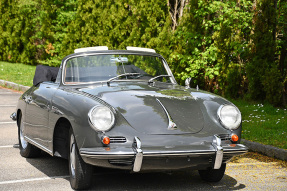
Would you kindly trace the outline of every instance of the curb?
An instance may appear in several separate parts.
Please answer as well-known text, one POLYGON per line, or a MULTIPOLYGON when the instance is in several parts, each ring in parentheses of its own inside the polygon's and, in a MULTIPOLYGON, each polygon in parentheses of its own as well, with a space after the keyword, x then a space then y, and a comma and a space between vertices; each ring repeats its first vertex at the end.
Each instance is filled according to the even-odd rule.
MULTIPOLYGON (((242 139, 241 142, 249 148, 249 151, 253 151, 256 152, 261 153, 270 157, 273 157, 282 160, 287 161, 287 150, 281 149, 273 146, 261 144, 259 143, 246 140, 242 139)), ((27 91, 30 87, 21 85, 11 82, 3 80, 0 80, 0 86, 1 86, 14 89, 14 90, 23 91, 23 92, 27 91)))
POLYGON ((12 89, 19 91, 22 91, 23 92, 27 91, 30 87, 17 84, 16 83, 3 80, 0 80, 0 86, 12 89))
POLYGON ((287 161, 287 150, 281 149, 273 146, 261 144, 259 143, 246 140, 242 139, 241 142, 241 143, 245 145, 249 148, 249 151, 253 151, 256 152, 261 153, 270 157, 276 158, 285 161, 287 161))

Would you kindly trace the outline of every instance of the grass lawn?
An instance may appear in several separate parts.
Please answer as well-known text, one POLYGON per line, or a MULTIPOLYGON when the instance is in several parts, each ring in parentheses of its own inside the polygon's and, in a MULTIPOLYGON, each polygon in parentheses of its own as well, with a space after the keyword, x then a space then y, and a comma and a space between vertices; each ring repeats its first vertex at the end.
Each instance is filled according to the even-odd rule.
POLYGON ((12 63, 4 62, 0 61, 0 79, 8 81, 27 86, 32 86, 33 82, 33 78, 35 73, 36 67, 37 66, 33 66, 16 63, 12 63))
POLYGON ((272 145, 280 148, 287 149, 287 108, 275 108, 269 104, 253 103, 242 100, 231 100, 240 110, 242 114, 242 138, 248 140, 268 145, 272 145))
MULTIPOLYGON (((242 100, 231 100, 240 110, 242 114, 243 126, 242 138, 252 141, 257 142, 268 145, 272 145, 280 148, 287 149, 287 110, 280 108, 275 108, 269 104, 264 104, 253 102, 249 102, 242 100)), ((9 81, 13 82, 27 86, 32 86, 33 77, 35 72, 36 66, 32 66, 20 64, 9 63, 0 61, 0 79, 9 81)))

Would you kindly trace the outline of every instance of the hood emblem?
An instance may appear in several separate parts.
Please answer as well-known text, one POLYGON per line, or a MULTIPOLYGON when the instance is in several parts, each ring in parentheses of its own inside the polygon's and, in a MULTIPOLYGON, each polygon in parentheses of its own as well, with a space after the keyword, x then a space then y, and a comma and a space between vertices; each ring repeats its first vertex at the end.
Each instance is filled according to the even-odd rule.
POLYGON ((156 99, 161 106, 165 112, 167 116, 169 122, 168 126, 168 130, 176 130, 177 128, 176 124, 174 123, 171 117, 166 109, 162 103, 156 98, 156 99))

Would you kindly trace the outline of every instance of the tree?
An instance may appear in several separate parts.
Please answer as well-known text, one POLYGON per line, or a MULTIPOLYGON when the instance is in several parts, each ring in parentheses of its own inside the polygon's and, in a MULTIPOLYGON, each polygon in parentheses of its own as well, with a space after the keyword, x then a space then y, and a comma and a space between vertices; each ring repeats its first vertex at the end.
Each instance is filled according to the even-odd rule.
POLYGON ((287 55, 287 2, 285 1, 279 0, 278 3, 277 8, 278 6, 277 13, 277 20, 278 24, 276 25, 277 29, 275 35, 277 42, 277 48, 276 55, 278 55, 279 69, 283 86, 282 93, 282 104, 285 105, 287 104, 287 55))
POLYGON ((286 78, 286 69, 285 60, 284 56, 286 49, 282 43, 285 39, 283 38, 287 35, 283 35, 284 31, 284 24, 281 22, 284 17, 281 12, 278 16, 279 12, 284 11, 284 3, 279 2, 279 11, 278 8, 278 2, 273 0, 262 0, 257 2, 254 18, 254 34, 252 34, 252 49, 251 60, 246 67, 248 80, 249 84, 249 92, 252 99, 261 100, 266 100, 274 105, 278 105, 282 104, 282 95, 284 95, 284 74, 286 78), (282 38, 278 35, 278 31, 282 31, 282 38), (278 21, 282 23, 280 25, 278 21))
POLYGON ((219 1, 197 0, 190 0, 183 17, 175 33, 176 45, 170 59, 174 70, 177 75, 177 79, 183 83, 183 80, 189 77, 193 78, 194 86, 198 85, 203 89, 229 95, 234 97, 238 95, 240 91, 244 91, 244 67, 246 62, 249 49, 248 44, 250 40, 248 34, 250 34, 252 22, 252 10, 250 9, 252 2, 247 0, 239 1, 219 1))

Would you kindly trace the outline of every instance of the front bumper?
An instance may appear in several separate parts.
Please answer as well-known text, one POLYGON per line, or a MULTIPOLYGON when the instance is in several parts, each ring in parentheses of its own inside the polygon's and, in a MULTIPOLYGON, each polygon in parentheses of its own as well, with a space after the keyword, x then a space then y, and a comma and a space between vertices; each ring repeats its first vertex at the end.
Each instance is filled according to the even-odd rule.
MULTIPOLYGON (((177 148, 168 148, 164 147, 160 148, 156 147, 150 148, 142 148, 141 142, 139 138, 135 136, 132 148, 124 147, 114 147, 80 148, 80 154, 84 161, 93 165, 113 168, 113 165, 108 165, 103 161, 109 161, 109 164, 117 162, 118 165, 122 162, 123 166, 131 166, 131 170, 134 172, 138 172, 142 170, 161 169, 169 170, 176 169, 185 168, 193 165, 195 169, 210 166, 214 169, 219 169, 222 163, 226 162, 234 156, 243 154, 247 152, 248 148, 241 144, 227 144, 221 145, 221 140, 216 134, 212 143, 199 145, 188 146, 177 148), (163 163, 170 163, 167 165, 163 165, 163 163), (144 165, 144 161, 148 161, 144 165), (160 162, 154 162, 156 161, 162 161, 160 162), (169 161, 175 161, 173 163, 169 161)), ((126 170, 130 168, 122 168, 126 170)))

